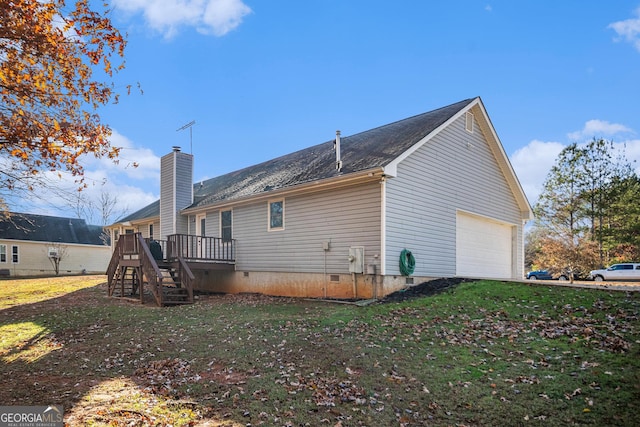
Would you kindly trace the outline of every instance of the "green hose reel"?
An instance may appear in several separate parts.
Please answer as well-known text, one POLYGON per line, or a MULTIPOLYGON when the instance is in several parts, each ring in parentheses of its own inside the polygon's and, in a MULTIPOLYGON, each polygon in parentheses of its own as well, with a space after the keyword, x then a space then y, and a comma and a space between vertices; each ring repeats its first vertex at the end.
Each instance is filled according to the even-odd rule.
POLYGON ((412 252, 406 249, 401 250, 399 266, 401 274, 405 276, 409 276, 414 273, 415 267, 415 258, 412 253, 412 252))

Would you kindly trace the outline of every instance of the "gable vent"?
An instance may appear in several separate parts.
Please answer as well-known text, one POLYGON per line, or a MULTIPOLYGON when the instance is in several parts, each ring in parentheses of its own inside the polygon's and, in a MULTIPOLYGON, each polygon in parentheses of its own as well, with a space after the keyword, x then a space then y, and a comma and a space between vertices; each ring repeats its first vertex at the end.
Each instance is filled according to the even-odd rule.
POLYGON ((472 112, 466 112, 465 121, 465 128, 467 132, 473 133, 474 129, 474 116, 472 112))

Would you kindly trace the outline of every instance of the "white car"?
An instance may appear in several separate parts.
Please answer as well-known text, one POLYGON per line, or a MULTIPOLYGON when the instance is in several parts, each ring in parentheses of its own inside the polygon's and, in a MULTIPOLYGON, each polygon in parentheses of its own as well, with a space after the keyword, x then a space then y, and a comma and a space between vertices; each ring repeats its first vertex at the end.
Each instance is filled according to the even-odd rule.
POLYGON ((640 280, 640 263, 622 263, 618 264, 615 264, 606 269, 596 270, 591 271, 589 277, 595 281, 629 281, 640 280))

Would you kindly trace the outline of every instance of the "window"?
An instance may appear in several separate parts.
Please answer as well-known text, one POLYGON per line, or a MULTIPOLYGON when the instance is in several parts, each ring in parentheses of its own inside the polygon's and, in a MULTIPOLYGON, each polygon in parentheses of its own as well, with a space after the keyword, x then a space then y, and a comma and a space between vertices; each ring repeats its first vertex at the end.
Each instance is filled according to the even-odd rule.
POLYGON ((221 236, 223 241, 227 242, 232 240, 232 210, 226 211, 221 211, 221 236))
POLYGON ((18 246, 12 246, 12 262, 14 263, 18 263, 19 261, 18 250, 18 246))
POLYGON ((269 230, 279 230, 284 229, 284 200, 278 200, 269 202, 269 217, 268 222, 269 226, 269 230))
POLYGON ((149 224, 149 239, 152 240, 153 240, 154 236, 154 228, 153 224, 149 224))
POLYGON ((0 245, 0 263, 5 263, 7 262, 7 258, 6 245, 0 245))
POLYGON ((473 133, 474 129, 474 117, 473 113, 469 112, 467 112, 465 118, 465 128, 468 132, 473 133))

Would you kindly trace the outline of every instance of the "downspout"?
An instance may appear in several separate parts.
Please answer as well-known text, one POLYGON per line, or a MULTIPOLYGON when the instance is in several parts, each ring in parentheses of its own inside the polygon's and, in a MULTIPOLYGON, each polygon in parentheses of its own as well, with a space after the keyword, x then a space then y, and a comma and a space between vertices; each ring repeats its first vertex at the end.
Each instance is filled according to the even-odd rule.
POLYGON ((380 251, 380 274, 383 278, 386 274, 386 177, 387 176, 383 175, 380 180, 381 190, 381 231, 380 242, 381 246, 380 251))
POLYGON ((327 299, 327 288, 328 284, 327 277, 327 249, 323 249, 324 260, 323 265, 323 277, 324 281, 323 285, 324 291, 323 293, 324 299, 327 299))

